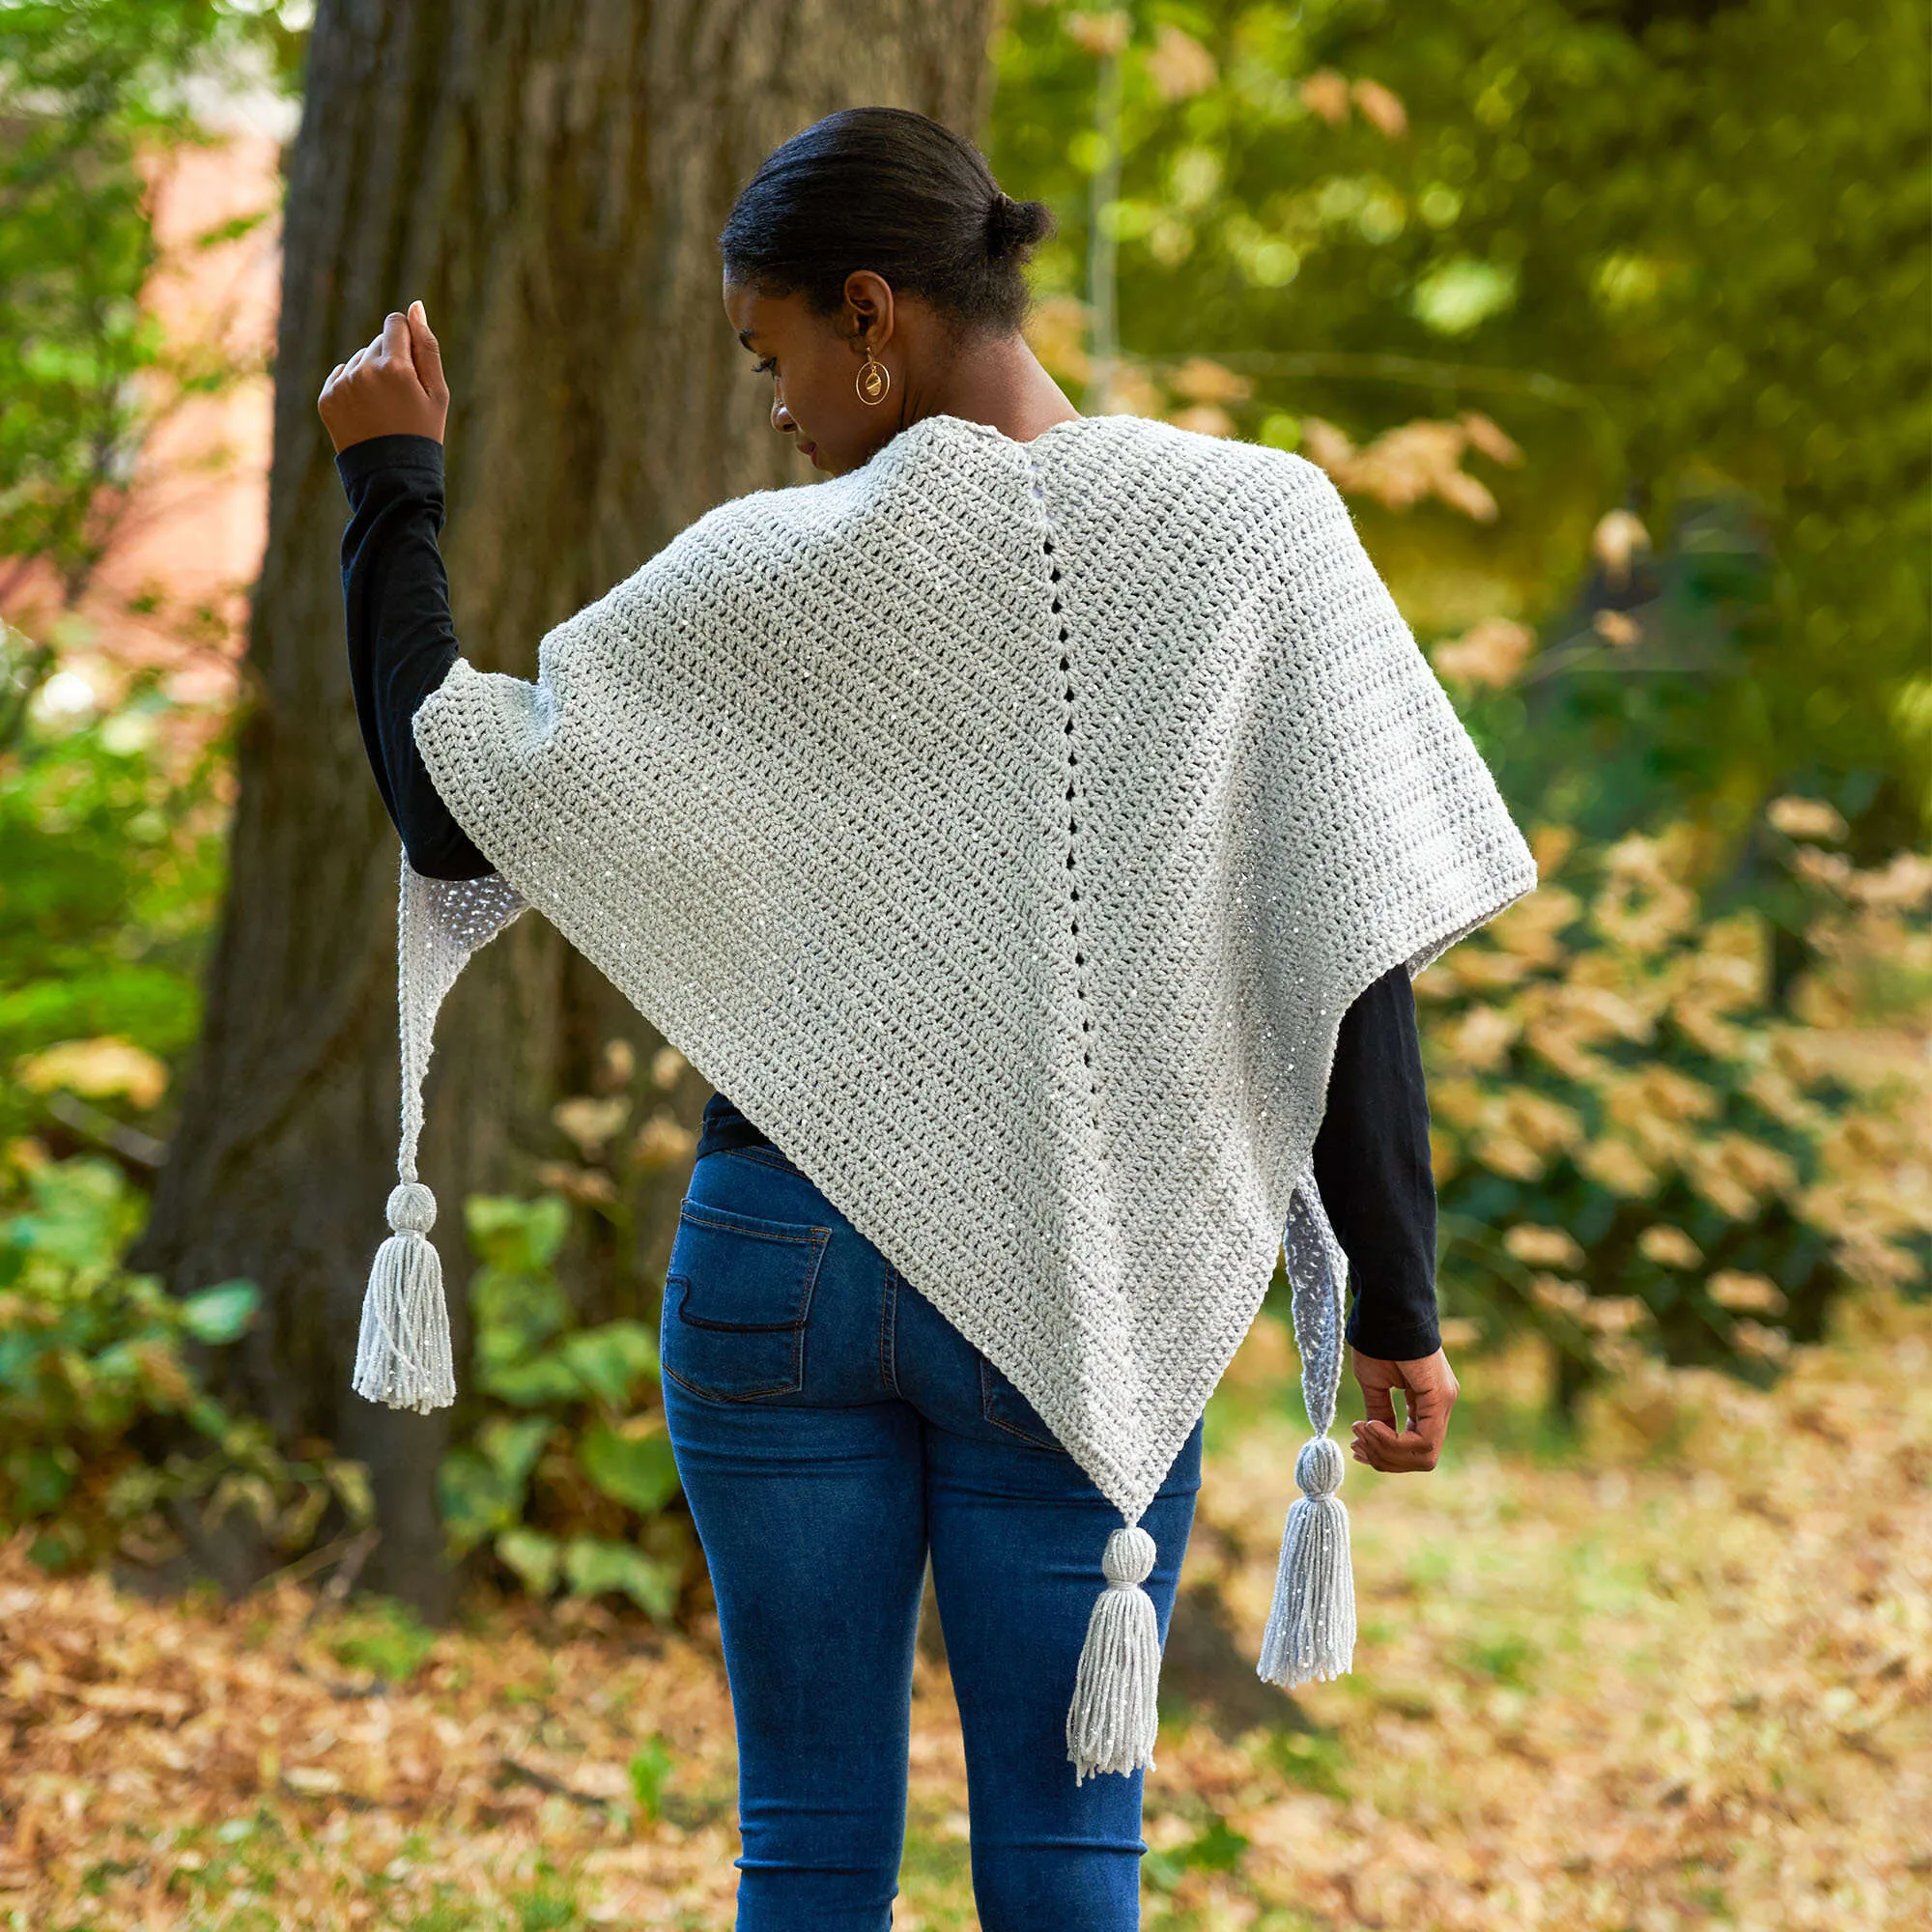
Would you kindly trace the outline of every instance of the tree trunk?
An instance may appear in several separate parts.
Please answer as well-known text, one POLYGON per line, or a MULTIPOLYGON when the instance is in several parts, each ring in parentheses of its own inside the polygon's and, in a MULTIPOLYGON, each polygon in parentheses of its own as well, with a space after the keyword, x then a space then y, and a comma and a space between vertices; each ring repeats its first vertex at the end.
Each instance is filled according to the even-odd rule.
MULTIPOLYGON (((801 0, 648 6, 626 0, 324 0, 313 30, 306 104, 288 177, 269 544, 252 613, 227 899, 206 986, 206 1025, 148 1230, 130 1260, 182 1291, 239 1275, 261 1285, 264 1314, 235 1355, 228 1395, 270 1420, 283 1442, 325 1436, 370 1466, 384 1537, 366 1579, 440 1616, 449 1597, 433 1485, 451 1415, 403 1416, 350 1392, 359 1303, 392 1179, 398 1113, 394 908, 398 847, 366 763, 347 683, 337 546, 346 509, 315 402, 328 370, 419 295, 440 340, 451 387, 444 544, 462 649, 477 666, 530 675, 543 631, 606 591, 703 510, 726 497, 798 478, 723 315, 716 238, 738 187, 779 141, 843 104, 907 103, 973 135, 986 100, 992 0, 857 8, 801 0)), ((602 1042, 622 1034, 645 1067, 661 1041, 610 986, 531 914, 469 965, 438 1026, 422 1168, 445 1208, 438 1238, 453 1282, 459 1362, 465 1361, 463 1198, 527 1184, 534 1160, 569 1151, 549 1121, 556 1098, 587 1089, 602 1042)), ((667 1170, 637 1203, 638 1252, 606 1263, 654 1293, 685 1174, 667 1170)), ((670 1096, 689 1126, 709 1090, 690 1071, 670 1096)), ((625 1298, 608 1280, 585 1291, 593 1303, 625 1298)))

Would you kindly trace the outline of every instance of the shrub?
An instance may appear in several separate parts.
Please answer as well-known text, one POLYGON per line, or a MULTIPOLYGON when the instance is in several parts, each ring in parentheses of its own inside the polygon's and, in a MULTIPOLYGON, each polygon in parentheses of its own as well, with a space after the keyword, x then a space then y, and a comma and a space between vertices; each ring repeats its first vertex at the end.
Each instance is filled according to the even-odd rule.
POLYGON ((471 1196, 465 1210, 469 1236, 482 1264, 469 1283, 476 1382, 488 1406, 472 1431, 446 1458, 440 1473, 440 1505, 454 1555, 488 1546, 497 1562, 535 1597, 624 1595, 659 1621, 669 1621, 696 1552, 685 1520, 667 1511, 680 1488, 661 1408, 646 1400, 659 1381, 655 1336, 639 1321, 621 1320, 582 1326, 554 1266, 569 1228, 570 1206, 554 1194, 530 1200, 471 1196))
POLYGON ((1772 810, 1793 886, 1809 907, 1805 960, 1779 999, 1772 988, 1768 921, 1748 908, 1709 917, 1692 883, 1697 847, 1688 825, 1585 852, 1566 828, 1543 826, 1535 838, 1543 884, 1417 980, 1417 996, 1435 1015, 1426 1030, 1447 1301, 1491 1339, 1534 1325, 1556 1350, 1565 1403, 1605 1367, 1629 1366, 1640 1351, 1768 1377, 1791 1343, 1818 1334, 1828 1301, 1849 1278, 1907 1287, 1924 1281, 1932 1217, 1919 1164, 1932 1115, 1923 1033, 1932 970, 1932 862, 1910 852, 1868 871, 1777 828, 1825 834, 1787 801, 1772 810))
POLYGON ((57 1162, 22 1153, 29 1142, 14 1148, 18 1185, 12 1212, 0 1221, 0 1531, 32 1528, 38 1559, 59 1569, 122 1551, 150 1562, 176 1552, 184 1527, 212 1530, 231 1508, 249 1512, 281 1550, 303 1548, 332 1501, 357 1524, 369 1516, 367 1485, 359 1466, 335 1460, 290 1461, 275 1450, 263 1424, 236 1416, 206 1392, 193 1363, 198 1351, 224 1347, 242 1335, 256 1312, 256 1289, 246 1281, 222 1282, 182 1298, 168 1294, 156 1279, 124 1271, 119 1258, 143 1210, 142 1200, 112 1163, 90 1156, 57 1162))

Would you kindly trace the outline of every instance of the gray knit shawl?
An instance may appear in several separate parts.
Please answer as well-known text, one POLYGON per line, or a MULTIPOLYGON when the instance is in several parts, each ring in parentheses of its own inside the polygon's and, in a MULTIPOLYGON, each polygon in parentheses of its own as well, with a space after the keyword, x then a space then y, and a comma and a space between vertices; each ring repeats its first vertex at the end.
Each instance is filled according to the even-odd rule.
MULTIPOLYGON (((535 682, 457 665, 416 716, 415 738, 437 788, 497 876, 457 886, 404 875, 405 1176, 390 1216, 400 1241, 423 1240, 433 1207, 413 1176, 420 1085, 436 1006, 473 947, 535 906, 1027 1397, 1130 1527, 1144 1512, 1254 1319, 1285 1245, 1312 1422, 1325 1435, 1341 1369, 1344 1260, 1321 1210, 1310 1165, 1341 1016, 1396 961, 1415 973, 1536 884, 1535 863, 1488 769, 1360 543, 1348 505, 1324 471, 1299 455, 1126 414, 1075 418, 1022 443, 987 425, 941 413, 919 420, 844 476, 739 496, 697 518, 632 575, 542 638, 535 682)), ((421 1312, 384 1302, 358 1387, 414 1406, 448 1398, 446 1362, 422 1363, 421 1312)), ((1341 1452, 1320 1441, 1303 1488, 1332 1499, 1341 1452)))

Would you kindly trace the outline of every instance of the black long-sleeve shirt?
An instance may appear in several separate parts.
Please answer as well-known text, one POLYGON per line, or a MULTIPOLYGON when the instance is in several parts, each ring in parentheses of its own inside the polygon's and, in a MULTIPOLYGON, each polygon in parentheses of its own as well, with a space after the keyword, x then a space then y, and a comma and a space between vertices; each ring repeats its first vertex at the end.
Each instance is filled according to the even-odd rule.
MULTIPOLYGON (((478 878, 494 869, 441 802, 416 752, 412 727, 415 709, 442 681, 459 653, 438 538, 444 517, 442 444, 430 437, 394 433, 364 440, 339 452, 335 461, 352 510, 341 552, 351 678, 358 719, 374 776, 413 867, 427 877, 478 878)), ((1435 1280, 1436 1205, 1429 1151, 1429 1115, 1411 986, 1400 962, 1363 991, 1341 1021, 1323 1119, 1312 1152, 1317 1187, 1349 1264, 1354 1294, 1346 1334, 1355 1349, 1385 1359, 1418 1359, 1439 1347, 1435 1280)), ((714 1093, 705 1109, 696 1153, 772 1142, 723 1094, 714 1093)))

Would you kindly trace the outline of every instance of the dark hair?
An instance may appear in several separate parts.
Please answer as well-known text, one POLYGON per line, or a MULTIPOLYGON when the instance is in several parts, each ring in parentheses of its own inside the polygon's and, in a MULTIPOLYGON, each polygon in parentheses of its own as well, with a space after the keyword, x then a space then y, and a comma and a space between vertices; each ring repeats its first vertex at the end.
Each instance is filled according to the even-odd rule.
POLYGON ((1055 229, 1053 212, 1041 201, 1017 201, 1001 191, 980 151, 945 126, 912 109, 873 106, 835 111, 788 139, 766 157, 739 194, 719 239, 725 275, 772 296, 802 294, 814 311, 828 316, 842 307, 844 281, 854 270, 873 270, 899 292, 918 295, 969 332, 1015 333, 1029 312, 1032 297, 1023 268, 1034 246, 1055 229))

